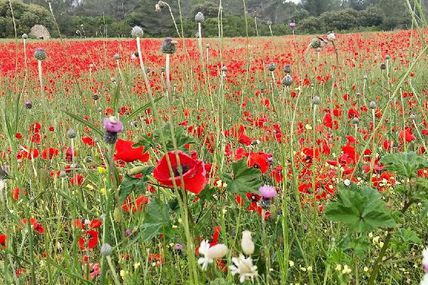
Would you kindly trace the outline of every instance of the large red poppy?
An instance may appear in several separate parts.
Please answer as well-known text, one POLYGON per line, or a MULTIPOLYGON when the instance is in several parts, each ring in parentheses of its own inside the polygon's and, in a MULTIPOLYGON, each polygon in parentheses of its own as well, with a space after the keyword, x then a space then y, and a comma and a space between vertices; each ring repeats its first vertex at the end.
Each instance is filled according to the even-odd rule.
POLYGON ((120 139, 119 139, 116 144, 115 148, 116 150, 114 156, 114 160, 119 160, 125 162, 133 162, 137 160, 138 160, 142 162, 147 162, 149 159, 149 154, 146 152, 144 152, 144 147, 142 147, 134 148, 133 146, 135 143, 131 141, 127 141, 120 139))
POLYGON ((199 194, 205 187, 207 183, 206 171, 204 166, 204 162, 193 158, 182 151, 172 151, 164 155, 155 168, 153 174, 160 184, 167 187, 173 187, 173 180, 178 187, 181 187, 195 194, 199 194), (167 161, 167 156, 169 158, 174 175, 174 177, 171 177, 167 161), (182 176, 180 176, 179 167, 181 167, 182 176), (178 156, 180 164, 178 163, 176 153, 178 156), (183 179, 184 185, 181 184, 183 179))

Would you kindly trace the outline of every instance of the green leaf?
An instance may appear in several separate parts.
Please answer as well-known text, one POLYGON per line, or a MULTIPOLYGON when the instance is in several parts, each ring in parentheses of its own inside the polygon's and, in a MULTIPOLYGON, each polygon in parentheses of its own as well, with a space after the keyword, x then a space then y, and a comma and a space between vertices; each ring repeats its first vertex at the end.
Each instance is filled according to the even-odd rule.
POLYGON ((98 128, 94 125, 84 120, 76 115, 73 114, 67 111, 62 111, 66 114, 75 120, 86 126, 97 133, 99 135, 102 137, 103 136, 103 132, 102 130, 98 128))
POLYGON ((421 243, 422 242, 417 233, 410 229, 399 229, 394 235, 392 242, 392 245, 393 249, 400 251, 408 251, 409 247, 412 245, 416 245, 421 243))
POLYGON ((168 123, 160 130, 155 131, 150 137, 146 135, 143 139, 136 143, 134 147, 144 146, 145 150, 147 150, 158 145, 162 145, 162 136, 166 145, 167 151, 180 150, 187 151, 186 145, 195 143, 195 140, 187 135, 185 129, 179 126, 175 126, 174 129, 175 140, 177 147, 174 146, 174 142, 171 136, 171 127, 169 123, 168 123))
POLYGON ((386 169, 394 172, 398 175, 409 178, 413 178, 417 176, 417 171, 423 168, 428 167, 428 161, 422 156, 418 155, 414 152, 405 152, 403 153, 389 154, 383 157, 381 161, 385 166, 386 169))
POLYGON ((140 178, 137 178, 130 176, 127 173, 120 184, 119 199, 119 203, 122 204, 127 197, 132 193, 136 194, 137 195, 146 191, 146 184, 148 180, 148 175, 152 173, 154 168, 154 167, 150 166, 148 167, 144 167, 140 173, 142 173, 144 177, 140 178))
POLYGON ((357 256, 363 257, 369 249, 370 248, 370 244, 365 236, 362 236, 354 238, 347 236, 341 241, 340 246, 343 250, 350 250, 354 251, 357 256))
POLYGON ((386 207, 386 203, 381 198, 381 196, 376 189, 365 187, 360 188, 353 184, 348 187, 342 186, 337 195, 337 200, 329 203, 325 210, 325 214, 328 219, 345 224, 352 232, 369 232, 381 228, 391 228, 396 226, 396 223, 392 216, 391 211, 386 207))
POLYGON ((147 241, 155 237, 162 232, 163 233, 170 228, 169 209, 168 204, 161 204, 156 200, 154 200, 148 204, 145 211, 145 216, 144 223, 140 226, 141 231, 140 233, 142 236, 144 241, 147 241))
POLYGON ((422 201, 422 206, 421 217, 423 218, 427 218, 428 216, 428 200, 424 200, 426 201, 422 201))
POLYGON ((259 189, 262 185, 261 173, 259 169, 253 168, 248 168, 246 158, 244 158, 232 164, 233 177, 228 176, 224 176, 223 179, 228 185, 228 189, 232 192, 237 194, 244 195, 248 192, 254 193, 258 192, 259 189))
MULTIPOLYGON (((131 120, 137 116, 137 115, 146 110, 150 107, 154 108, 153 107, 150 101, 149 103, 148 103, 138 108, 125 118, 124 117, 122 121, 124 125, 131 120)), ((155 103, 159 101, 165 97, 159 97, 155 99, 154 102, 155 103)))

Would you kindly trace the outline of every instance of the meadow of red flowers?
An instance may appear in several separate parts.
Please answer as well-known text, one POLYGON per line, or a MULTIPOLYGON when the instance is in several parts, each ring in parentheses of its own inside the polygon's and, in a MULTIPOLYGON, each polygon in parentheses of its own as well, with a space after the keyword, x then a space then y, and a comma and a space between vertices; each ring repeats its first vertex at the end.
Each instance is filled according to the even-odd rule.
POLYGON ((426 68, 426 31, 399 31, 395 32, 338 35, 319 49, 311 36, 290 36, 269 38, 205 39, 201 55, 196 39, 177 39, 177 53, 161 40, 141 39, 141 54, 135 39, 107 40, 0 41, 0 93, 2 98, 1 165, 0 281, 6 283, 47 284, 233 284, 240 281, 264 284, 416 284, 422 277, 419 253, 427 239, 427 179, 426 145, 428 133, 426 68), (34 54, 40 47, 47 57, 34 54))

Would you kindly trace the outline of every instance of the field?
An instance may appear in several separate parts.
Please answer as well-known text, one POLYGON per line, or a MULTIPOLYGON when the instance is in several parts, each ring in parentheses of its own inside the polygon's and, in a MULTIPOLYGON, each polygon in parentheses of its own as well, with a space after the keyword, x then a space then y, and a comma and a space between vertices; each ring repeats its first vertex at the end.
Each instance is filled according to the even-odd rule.
POLYGON ((423 277, 422 253, 428 239, 428 163, 426 147, 428 133, 427 30, 382 33, 345 34, 315 42, 311 36, 205 39, 199 47, 197 39, 158 40, 141 38, 141 49, 138 53, 139 38, 37 41, 26 39, 0 41, 1 138, 0 143, 0 284, 238 284, 242 282, 260 284, 418 284, 423 277))

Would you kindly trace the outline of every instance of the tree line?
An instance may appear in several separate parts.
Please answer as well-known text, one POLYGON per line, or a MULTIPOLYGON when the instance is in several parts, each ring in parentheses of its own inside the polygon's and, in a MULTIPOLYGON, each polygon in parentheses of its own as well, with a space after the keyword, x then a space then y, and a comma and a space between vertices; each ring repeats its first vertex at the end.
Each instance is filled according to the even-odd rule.
MULTIPOLYGON (((131 27, 137 25, 142 26, 147 36, 154 37, 177 36, 176 29, 171 16, 171 12, 184 36, 191 37, 196 36, 196 28, 194 16, 197 12, 202 12, 205 16, 203 31, 205 37, 218 36, 218 21, 220 0, 168 0, 163 2, 169 5, 160 5, 156 8, 159 0, 11 0, 0 0, 0 37, 14 37, 14 28, 10 6, 12 5, 18 34, 27 33, 34 24, 43 24, 49 29, 53 36, 58 36, 55 19, 62 35, 68 37, 128 37, 131 27)), ((331 30, 339 32, 348 31, 379 30, 389 30, 411 27, 411 20, 405 0, 303 0, 297 4, 288 0, 222 0, 221 10, 224 36, 230 37, 245 36, 247 24, 249 36, 259 35, 264 36, 272 34, 279 35, 291 33, 293 28, 288 24, 292 22, 296 23, 295 33, 323 33, 331 30)), ((423 0, 426 9, 428 6, 428 0, 423 0)))

